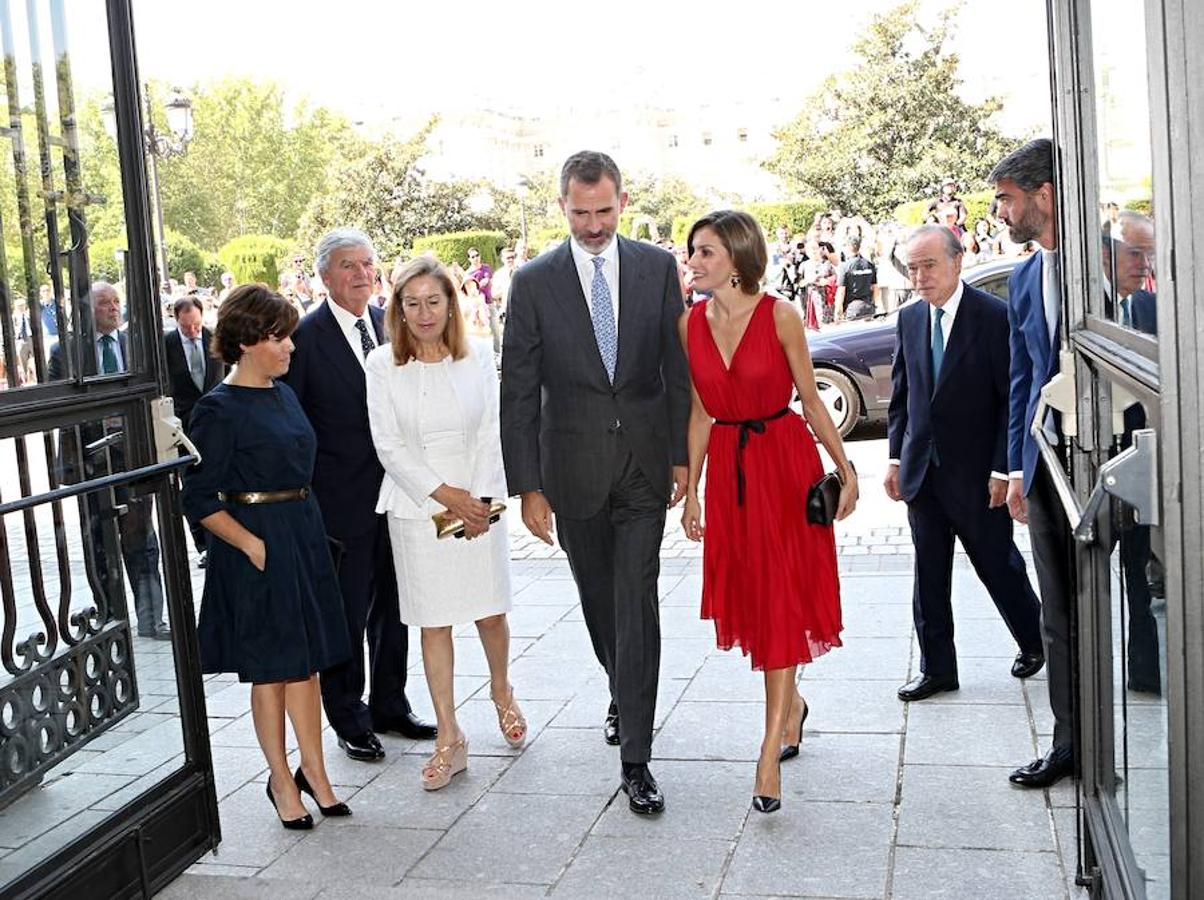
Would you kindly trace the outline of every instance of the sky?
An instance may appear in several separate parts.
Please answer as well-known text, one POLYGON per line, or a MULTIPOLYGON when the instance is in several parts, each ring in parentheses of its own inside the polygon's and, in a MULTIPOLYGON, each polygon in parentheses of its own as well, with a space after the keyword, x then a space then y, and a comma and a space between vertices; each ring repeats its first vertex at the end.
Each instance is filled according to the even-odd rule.
MULTIPOLYGON (((799 99, 783 118, 788 120, 825 75, 847 68, 849 46, 873 14, 895 6, 895 0, 860 0, 847 15, 839 3, 825 3, 826 16, 808 12, 814 0, 745 0, 717 9, 709 3, 667 0, 612 0, 594 22, 564 0, 403 4, 394 2, 289 0, 207 0, 190 5, 177 0, 133 0, 142 77, 188 85, 228 75, 276 80, 295 97, 303 96, 371 125, 421 113, 480 106, 532 115, 629 97, 654 106, 736 101, 751 91, 799 99)), ((965 0, 956 41, 969 100, 999 93, 1007 104, 999 123, 1011 133, 1049 132, 1048 77, 1044 0, 1013 0, 1004 6, 984 0, 965 0)), ((943 8, 946 2, 924 0, 927 11, 943 8)))

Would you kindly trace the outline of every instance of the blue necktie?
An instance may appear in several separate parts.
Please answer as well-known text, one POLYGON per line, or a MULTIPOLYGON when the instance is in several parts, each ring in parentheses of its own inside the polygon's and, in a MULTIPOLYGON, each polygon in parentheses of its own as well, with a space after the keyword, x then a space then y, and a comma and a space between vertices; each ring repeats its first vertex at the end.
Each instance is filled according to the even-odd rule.
POLYGON ((602 271, 605 260, 599 256, 594 256, 592 260, 595 270, 591 286, 591 317, 595 333, 596 342, 609 379, 613 384, 617 355, 617 328, 614 315, 614 308, 610 290, 602 271))
POLYGON ((118 373, 119 367, 114 347, 115 340, 112 335, 107 334, 101 336, 102 348, 102 374, 109 374, 118 373))
POLYGON ((943 308, 936 308, 932 332, 931 352, 932 356, 933 389, 935 393, 935 388, 939 375, 945 350, 945 345, 943 331, 940 324, 944 314, 943 308))

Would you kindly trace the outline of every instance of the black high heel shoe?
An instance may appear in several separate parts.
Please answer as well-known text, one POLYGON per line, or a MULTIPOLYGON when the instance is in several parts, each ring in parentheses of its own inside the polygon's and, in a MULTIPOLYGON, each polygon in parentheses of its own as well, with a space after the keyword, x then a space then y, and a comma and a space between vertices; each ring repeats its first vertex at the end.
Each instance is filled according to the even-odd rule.
POLYGON ((752 805, 755 810, 762 813, 770 813, 778 811, 781 807, 781 798, 765 795, 758 795, 754 794, 752 800, 752 805))
MULTIPOLYGON (((346 817, 352 815, 352 809, 344 802, 338 802, 330 806, 323 806, 318 802, 319 809, 324 817, 346 817)), ((317 802, 316 794, 299 766, 294 775, 294 780, 299 790, 308 794, 317 802)))
POLYGON ((783 745, 780 750, 779 761, 785 761, 794 758, 798 756, 803 733, 803 728, 807 717, 809 713, 809 706, 804 699, 804 706, 801 718, 799 732, 799 743, 783 745))
MULTIPOLYGON (((309 830, 313 828, 313 820, 311 815, 307 813, 298 818, 288 820, 280 819, 281 825, 288 830, 309 830)), ((279 812, 277 804, 271 789, 270 776, 265 788, 267 796, 279 818, 279 812)))

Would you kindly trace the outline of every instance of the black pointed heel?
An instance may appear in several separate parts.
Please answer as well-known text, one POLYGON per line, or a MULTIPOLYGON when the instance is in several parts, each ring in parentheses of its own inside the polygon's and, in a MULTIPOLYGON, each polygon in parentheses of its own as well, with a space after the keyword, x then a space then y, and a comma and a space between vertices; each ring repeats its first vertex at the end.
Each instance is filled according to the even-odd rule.
MULTIPOLYGON (((344 802, 338 802, 330 806, 323 806, 318 802, 319 809, 324 817, 346 817, 352 815, 352 809, 344 802)), ((294 775, 294 780, 299 790, 311 796, 317 802, 316 794, 299 766, 294 775)))
POLYGON ((783 745, 780 750, 779 761, 785 761, 796 757, 799 755, 804 725, 809 713, 809 706, 804 699, 804 707, 801 718, 799 732, 799 743, 783 745))
POLYGON ((761 795, 754 795, 752 799, 753 808, 759 812, 764 813, 771 813, 780 810, 781 806, 781 802, 780 798, 761 795))
POLYGON ((265 788, 267 796, 273 807, 282 826, 288 830, 309 830, 313 828, 313 820, 311 815, 307 813, 301 817, 289 820, 279 818, 279 812, 277 804, 271 789, 270 776, 265 788))

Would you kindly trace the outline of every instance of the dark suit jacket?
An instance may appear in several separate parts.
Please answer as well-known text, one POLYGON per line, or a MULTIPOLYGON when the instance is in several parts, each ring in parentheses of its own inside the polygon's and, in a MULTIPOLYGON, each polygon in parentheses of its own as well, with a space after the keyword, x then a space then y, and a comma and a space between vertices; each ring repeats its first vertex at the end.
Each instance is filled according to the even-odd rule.
POLYGON ((192 378, 181 334, 176 328, 165 334, 164 338, 169 386, 169 393, 173 400, 176 415, 187 429, 192 409, 198 399, 221 381, 225 373, 225 367, 222 362, 209 356, 209 351, 212 334, 206 327, 202 332, 202 345, 205 356, 205 372, 202 390, 198 390, 192 378))
MULTIPOLYGON (((80 440, 85 446, 105 436, 104 426, 98 419, 81 423, 78 431, 79 441, 75 427, 61 428, 58 465, 58 476, 61 483, 72 484, 97 475, 109 474, 106 468, 98 470, 96 464, 104 456, 90 457, 85 455, 83 474, 79 471, 77 459, 80 440)), ((65 353, 72 354, 76 352, 76 336, 72 334, 65 337, 51 346, 48 363, 48 381, 64 380, 67 376, 65 353)), ((119 441, 110 449, 113 471, 125 469, 123 441, 119 441)), ((129 344, 126 332, 120 329, 116 333, 119 348, 127 370, 130 365, 129 344)), ((93 346, 84 355, 83 366, 84 374, 91 376, 99 373, 93 346)))
MULTIPOLYGON (((295 349, 285 381, 293 389, 317 435, 317 449, 312 484, 328 534, 341 541, 362 537, 377 527, 375 509, 384 473, 373 444, 367 412, 366 375, 338 325, 327 301, 303 317, 292 337, 295 349)), ((368 304, 377 343, 385 343, 384 311, 368 304)))
POLYGON ((1009 389, 1008 315, 1005 303, 986 293, 964 284, 963 293, 934 390, 932 373, 930 304, 922 302, 904 306, 898 317, 897 347, 892 373, 893 390, 889 407, 888 434, 890 457, 900 460, 899 483, 904 501, 913 500, 932 464, 932 448, 936 449, 941 479, 965 485, 967 503, 980 503, 992 470, 1007 475, 1006 443, 1009 389))
POLYGON ((1036 252, 1014 270, 1009 279, 1009 300, 1008 305, 1010 361, 1010 382, 1008 432, 1008 472, 1023 471, 1023 492, 1027 495, 1033 482, 1039 451, 1031 430, 1041 389, 1058 370, 1058 358, 1053 349, 1057 341, 1051 343, 1045 319, 1042 292, 1042 253, 1036 252))
POLYGON ((614 385, 609 380, 597 346, 589 310, 568 242, 517 269, 510 284, 502 366, 501 435, 509 493, 542 490, 556 513, 583 519, 596 513, 608 495, 616 421, 624 433, 636 463, 653 488, 670 496, 671 466, 687 464, 686 429, 689 410, 689 375, 676 324, 684 309, 675 260, 661 248, 619 238, 619 290, 618 349, 614 385))

